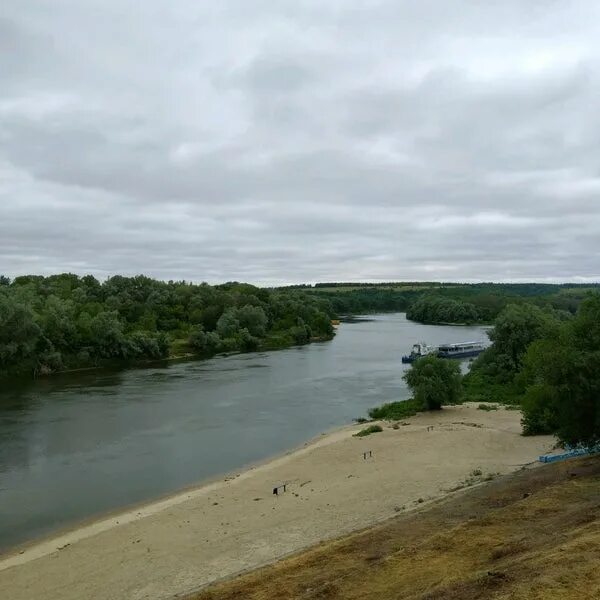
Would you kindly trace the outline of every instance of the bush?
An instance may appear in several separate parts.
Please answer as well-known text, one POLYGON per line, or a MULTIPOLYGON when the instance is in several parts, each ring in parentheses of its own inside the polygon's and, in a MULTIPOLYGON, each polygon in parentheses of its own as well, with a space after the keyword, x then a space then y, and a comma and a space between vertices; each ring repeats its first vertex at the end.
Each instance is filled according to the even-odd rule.
POLYGON ((237 337, 229 337, 221 340, 218 349, 219 352, 227 353, 232 352, 239 350, 239 341, 237 337))
POLYGON ((238 337, 239 339, 240 349, 244 352, 249 352, 257 350, 259 346, 260 340, 256 337, 252 335, 246 328, 241 329, 238 337))
POLYGON ((202 326, 200 325, 193 329, 189 337, 189 344, 192 348, 192 349, 201 354, 209 356, 214 354, 219 349, 221 342, 220 338, 216 332, 205 332, 202 326))
POLYGON ((488 411, 493 411, 498 410, 498 406, 497 405, 487 404, 479 404, 478 407, 479 410, 488 411))
POLYGON ((474 362, 469 373, 463 377, 463 401, 468 402, 492 402, 510 405, 519 403, 522 392, 519 385, 511 380, 507 382, 498 381, 495 376, 484 370, 485 368, 479 360, 490 350, 488 349, 474 362))
POLYGON ((296 344, 301 345, 306 343, 310 341, 311 335, 311 330, 306 324, 302 323, 289 329, 290 334, 296 344))
POLYGON ((554 391, 550 386, 543 384, 538 384, 528 388, 523 399, 523 413, 522 422, 524 435, 533 435, 550 434, 557 430, 558 425, 556 414, 556 396, 554 391))
POLYGON ((372 425, 354 434, 355 437, 363 437, 375 433, 384 431, 380 425, 372 425))
POLYGON ((163 334, 154 334, 149 332, 135 331, 127 337, 124 347, 124 354, 129 358, 148 358, 159 359, 168 356, 169 347, 168 338, 163 334))
POLYGON ((221 316, 217 322, 216 329, 219 336, 224 339, 227 338, 232 338, 236 336, 240 329, 240 323, 237 317, 237 310, 232 308, 233 309, 227 309, 221 316))
POLYGON ((42 374, 47 374, 59 371, 64 369, 64 365, 61 353, 57 351, 47 351, 38 358, 38 364, 37 371, 42 374))
POLYGON ((368 411, 368 414, 371 419, 388 420, 397 420, 415 415, 422 409, 421 403, 413 399, 408 399, 408 400, 389 403, 373 408, 368 411))

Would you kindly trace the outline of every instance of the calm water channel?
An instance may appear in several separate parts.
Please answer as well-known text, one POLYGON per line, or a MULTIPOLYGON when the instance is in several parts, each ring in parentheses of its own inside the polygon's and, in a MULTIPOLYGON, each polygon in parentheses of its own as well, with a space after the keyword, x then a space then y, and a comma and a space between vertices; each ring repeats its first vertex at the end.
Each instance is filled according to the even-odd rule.
POLYGON ((401 364, 401 356, 417 341, 439 343, 487 339, 484 331, 477 327, 424 326, 406 320, 404 314, 379 315, 365 322, 342 324, 334 341, 280 351, 242 355, 132 370, 70 374, 18 386, 3 384, 0 390, 0 547, 4 549, 107 510, 149 499, 289 449, 332 427, 348 423, 355 417, 364 416, 369 407, 409 396, 401 377, 407 366, 401 364))

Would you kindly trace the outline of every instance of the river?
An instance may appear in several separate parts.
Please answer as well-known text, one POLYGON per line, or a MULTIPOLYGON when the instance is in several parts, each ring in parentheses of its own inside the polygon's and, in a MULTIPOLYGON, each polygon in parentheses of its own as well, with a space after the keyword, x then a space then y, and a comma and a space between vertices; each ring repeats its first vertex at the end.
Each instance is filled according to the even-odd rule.
POLYGON ((285 451, 328 429, 351 422, 353 418, 363 416, 370 407, 409 396, 401 375, 410 366, 401 364, 401 357, 418 340, 432 344, 487 339, 481 327, 428 326, 407 321, 404 314, 385 314, 355 323, 342 323, 334 340, 285 350, 220 357, 209 360, 170 363, 139 369, 72 373, 19 385, 3 383, 0 389, 0 548, 5 549, 109 510, 151 499, 285 451))

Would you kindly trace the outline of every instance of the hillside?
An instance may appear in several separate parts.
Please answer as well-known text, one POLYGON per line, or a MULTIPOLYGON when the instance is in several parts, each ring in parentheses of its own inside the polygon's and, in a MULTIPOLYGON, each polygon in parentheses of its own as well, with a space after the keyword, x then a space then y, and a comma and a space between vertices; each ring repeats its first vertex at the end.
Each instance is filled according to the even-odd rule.
POLYGON ((600 572, 597 565, 600 552, 600 458, 587 458, 519 471, 409 514, 394 518, 381 525, 351 536, 323 544, 271 566, 215 586, 193 596, 193 600, 329 599, 430 600, 516 599, 523 600, 591 600, 600 597, 600 572))

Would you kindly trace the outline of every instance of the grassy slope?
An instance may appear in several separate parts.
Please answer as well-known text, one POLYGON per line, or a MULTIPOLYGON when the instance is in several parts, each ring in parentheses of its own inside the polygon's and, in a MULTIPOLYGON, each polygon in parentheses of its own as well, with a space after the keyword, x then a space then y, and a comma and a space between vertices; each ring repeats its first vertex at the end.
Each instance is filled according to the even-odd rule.
POLYGON ((579 600, 600 598, 600 458, 586 458, 521 471, 424 508, 417 512, 400 516, 374 528, 333 542, 329 542, 265 568, 217 585, 193 596, 194 600, 341 599, 419 599, 438 600, 510 599, 579 600))

